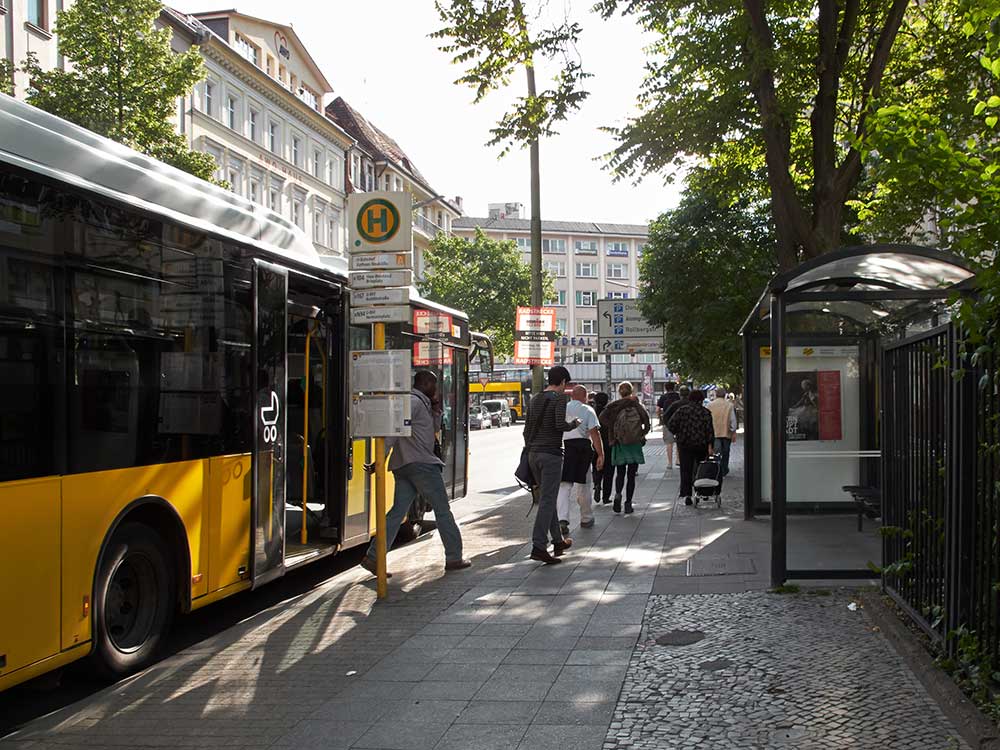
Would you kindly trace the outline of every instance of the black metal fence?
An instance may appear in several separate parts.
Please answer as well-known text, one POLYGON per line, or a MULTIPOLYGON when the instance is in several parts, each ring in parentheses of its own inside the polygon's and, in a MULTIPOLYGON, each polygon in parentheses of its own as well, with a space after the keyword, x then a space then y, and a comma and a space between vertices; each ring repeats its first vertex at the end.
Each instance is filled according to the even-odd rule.
POLYGON ((980 655, 988 656, 996 668, 1000 668, 1000 506, 1000 457, 987 447, 1000 441, 1000 398, 993 387, 980 388, 981 368, 957 379, 953 375, 958 366, 955 330, 949 325, 884 347, 881 384, 881 416, 883 524, 883 580, 886 591, 934 638, 954 644, 947 636, 964 628, 977 638, 980 655))

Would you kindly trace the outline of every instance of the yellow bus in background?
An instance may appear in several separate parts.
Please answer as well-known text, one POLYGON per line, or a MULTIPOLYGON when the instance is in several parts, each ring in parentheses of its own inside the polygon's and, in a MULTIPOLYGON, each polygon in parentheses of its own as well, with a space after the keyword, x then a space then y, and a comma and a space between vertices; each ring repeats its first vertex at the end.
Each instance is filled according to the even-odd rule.
POLYGON ((480 405, 483 400, 496 399, 505 399, 510 406, 512 420, 515 422, 523 418, 523 387, 520 381, 491 381, 486 383, 485 387, 481 383, 470 380, 468 388, 470 406, 474 407, 480 405))
MULTIPOLYGON (((0 94, 0 422, 0 691, 89 654, 99 670, 115 677, 149 664, 175 616, 282 576, 286 571, 369 541, 375 527, 368 479, 369 441, 352 438, 349 421, 349 351, 371 347, 371 327, 350 327, 347 267, 341 259, 322 259, 300 230, 263 207, 0 94)), ((468 363, 472 336, 465 316, 417 298, 414 307, 452 317, 451 332, 440 338, 449 355, 427 367, 437 372, 443 390, 446 426, 441 435, 446 480, 453 498, 466 494, 468 363)), ((399 349, 421 339, 410 324, 395 324, 387 334, 399 349)))

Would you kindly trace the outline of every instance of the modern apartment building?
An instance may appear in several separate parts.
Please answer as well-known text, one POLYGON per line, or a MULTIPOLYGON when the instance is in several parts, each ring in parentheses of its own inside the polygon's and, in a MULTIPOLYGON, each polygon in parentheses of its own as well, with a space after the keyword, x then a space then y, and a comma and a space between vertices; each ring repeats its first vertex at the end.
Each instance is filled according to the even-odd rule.
POLYGON ((340 96, 326 106, 326 114, 356 140, 356 145, 349 156, 349 191, 364 192, 375 190, 392 191, 409 191, 412 195, 415 208, 413 220, 414 272, 418 279, 424 272, 424 251, 439 232, 450 233, 453 222, 462 214, 460 197, 450 200, 437 193, 397 141, 373 124, 340 96))
POLYGON ((183 15, 165 8, 160 19, 174 30, 174 48, 197 44, 205 61, 206 77, 178 104, 177 127, 194 149, 212 154, 218 165, 217 178, 228 182, 235 192, 278 213, 306 232, 320 254, 342 254, 345 242, 344 214, 346 197, 345 168, 355 140, 323 113, 323 99, 333 88, 290 26, 264 20, 230 10, 183 15))

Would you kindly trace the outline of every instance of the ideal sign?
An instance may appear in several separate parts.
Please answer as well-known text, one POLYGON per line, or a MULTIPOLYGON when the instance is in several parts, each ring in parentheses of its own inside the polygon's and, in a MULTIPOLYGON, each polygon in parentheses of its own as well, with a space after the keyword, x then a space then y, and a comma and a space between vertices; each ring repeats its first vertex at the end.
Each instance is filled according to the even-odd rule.
POLYGON ((362 193, 353 193, 348 196, 349 243, 348 248, 350 253, 376 253, 410 252, 412 248, 412 196, 406 191, 397 192, 378 191, 362 193))

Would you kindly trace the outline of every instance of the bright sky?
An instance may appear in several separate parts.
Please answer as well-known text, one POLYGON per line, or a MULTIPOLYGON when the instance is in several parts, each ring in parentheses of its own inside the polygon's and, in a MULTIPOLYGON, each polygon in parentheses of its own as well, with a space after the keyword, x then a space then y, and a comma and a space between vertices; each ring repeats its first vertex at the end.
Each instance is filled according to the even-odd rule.
MULTIPOLYGON (((515 151, 498 161, 499 148, 484 146, 510 97, 524 93, 524 75, 515 77, 509 93, 495 92, 477 106, 472 103, 473 91, 453 84, 461 72, 427 35, 440 26, 432 0, 335 0, 323 3, 312 0, 237 0, 235 7, 241 12, 293 26, 336 91, 376 125, 396 139, 437 191, 450 197, 462 195, 466 214, 484 216, 489 202, 522 202, 528 215, 530 201, 528 151, 515 151)), ((651 176, 635 187, 628 181, 614 183, 596 159, 614 148, 614 138, 599 128, 620 125, 634 109, 645 60, 643 49, 649 40, 631 18, 606 21, 590 12, 593 0, 550 0, 549 11, 560 11, 566 5, 584 26, 579 49, 585 69, 595 75, 586 82, 591 95, 555 137, 541 142, 541 212, 544 219, 644 223, 677 204, 679 185, 665 185, 661 176, 651 176)), ((172 0, 180 11, 194 12, 233 7, 231 3, 172 0)), ((540 90, 548 79, 538 79, 540 90)))

